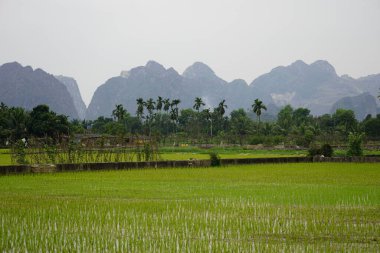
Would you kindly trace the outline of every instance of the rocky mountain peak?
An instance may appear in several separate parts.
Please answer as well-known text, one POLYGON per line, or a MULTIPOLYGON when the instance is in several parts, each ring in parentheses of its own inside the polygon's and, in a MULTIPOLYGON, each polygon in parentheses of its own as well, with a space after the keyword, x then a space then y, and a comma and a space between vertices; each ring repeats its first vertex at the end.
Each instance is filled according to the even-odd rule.
POLYGON ((56 79, 66 86, 67 89, 73 100, 75 108, 77 111, 78 115, 80 119, 84 119, 85 118, 86 106, 82 99, 80 91, 77 83, 75 79, 71 77, 67 77, 62 75, 57 75, 59 76, 55 76, 56 79))
POLYGON ((247 87, 248 85, 246 81, 242 79, 236 79, 232 81, 228 84, 241 87, 247 87))
POLYGON ((305 63, 305 62, 301 60, 298 60, 296 61, 289 66, 284 69, 289 69, 293 72, 297 73, 301 73, 306 72, 309 67, 309 65, 305 63))
POLYGON ((150 62, 149 60, 145 66, 145 68, 148 72, 156 74, 160 74, 166 71, 166 70, 162 65, 157 62, 150 60, 150 62))
POLYGON ((33 71, 33 69, 29 66, 23 67, 20 63, 16 62, 9 62, 11 63, 6 63, 0 66, 0 71, 6 72, 9 73, 20 71, 34 72, 33 71))
POLYGON ((214 72, 210 67, 205 64, 201 62, 196 62, 193 64, 184 71, 183 74, 184 77, 193 79, 196 78, 211 78, 215 77, 215 73, 214 72))
POLYGON ((322 72, 328 74, 336 75, 336 73, 335 68, 327 61, 323 60, 319 60, 309 65, 313 68, 316 69, 317 69, 322 72))
POLYGON ((1 68, 6 68, 10 69, 19 68, 23 68, 23 67, 20 63, 16 62, 8 62, 10 63, 6 63, 2 65, 1 64, 1 68))
POLYGON ((308 66, 305 62, 301 60, 298 60, 294 62, 290 65, 293 67, 299 68, 303 68, 308 66))
POLYGON ((146 65, 144 66, 135 67, 128 71, 122 71, 120 75, 121 77, 128 78, 131 76, 135 76, 134 77, 138 76, 142 76, 149 75, 158 76, 163 74, 167 71, 166 70, 162 65, 157 62, 150 60, 152 61, 148 61, 146 65))
POLYGON ((24 67, 20 64, 16 62, 11 62, 0 66, 0 100, 9 106, 22 107, 29 110, 40 104, 46 104, 54 111, 60 114, 65 114, 73 119, 78 118, 78 114, 75 108, 72 97, 70 95, 68 90, 65 85, 48 73, 41 69, 37 69, 33 71, 32 67, 28 66, 24 67))
POLYGON ((343 79, 349 81, 355 81, 355 79, 347 74, 345 74, 340 77, 343 79))

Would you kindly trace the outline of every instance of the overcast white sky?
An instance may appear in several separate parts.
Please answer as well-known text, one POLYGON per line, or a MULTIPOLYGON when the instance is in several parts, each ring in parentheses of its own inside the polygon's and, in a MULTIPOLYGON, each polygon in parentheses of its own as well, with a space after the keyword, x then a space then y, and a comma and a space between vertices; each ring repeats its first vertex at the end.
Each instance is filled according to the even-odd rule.
POLYGON ((380 72, 380 0, 193 0, 0 0, 0 64, 12 61, 17 61, 24 65, 41 68, 52 74, 61 74, 74 77, 77 81, 85 102, 89 103, 95 89, 108 79, 119 74, 121 70, 127 70, 135 66, 144 65, 149 60, 155 60, 167 67, 173 67, 180 73, 195 61, 201 61, 207 64, 222 78, 228 81, 238 78, 243 78, 249 83, 258 76, 280 65, 288 65, 296 60, 301 59, 308 63, 321 59, 327 60, 334 66, 339 74, 347 74, 357 77, 380 72))

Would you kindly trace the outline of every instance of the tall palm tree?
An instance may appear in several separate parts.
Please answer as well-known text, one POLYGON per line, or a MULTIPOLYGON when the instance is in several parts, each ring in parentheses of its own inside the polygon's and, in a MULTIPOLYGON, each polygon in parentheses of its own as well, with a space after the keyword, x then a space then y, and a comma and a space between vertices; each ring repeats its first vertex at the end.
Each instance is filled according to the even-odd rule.
POLYGON ((196 97, 194 103, 193 108, 199 113, 200 108, 205 105, 205 104, 200 97, 196 97))
POLYGON ((222 119, 222 117, 223 117, 225 113, 225 109, 227 109, 227 105, 225 103, 225 99, 223 99, 219 104, 217 108, 216 108, 218 112, 222 119))
POLYGON ((173 99, 171 103, 170 107, 171 105, 171 109, 170 116, 172 121, 173 119, 173 122, 175 126, 175 134, 177 130, 178 119, 179 115, 178 106, 181 101, 178 99, 174 99, 174 101, 173 99))
POLYGON ((259 134, 260 122, 260 117, 262 113, 262 110, 267 110, 266 106, 265 106, 261 100, 257 99, 255 99, 253 104, 252 105, 253 112, 257 115, 258 119, 258 132, 259 134))
POLYGON ((149 115, 148 116, 147 118, 149 130, 149 136, 151 136, 151 126, 154 115, 153 114, 155 108, 155 104, 156 104, 152 98, 150 98, 145 102, 145 106, 147 110, 149 115))
MULTIPOLYGON (((167 114, 168 114, 169 111, 171 106, 171 102, 169 98, 165 98, 167 99, 163 99, 163 109, 166 115, 167 114)), ((168 126, 169 125, 165 124, 165 131, 167 135, 168 132, 168 126)))
POLYGON ((171 104, 172 108, 174 106, 176 108, 178 108, 178 105, 181 101, 178 99, 174 99, 171 104))
POLYGON ((163 106, 163 101, 164 101, 162 97, 160 96, 158 96, 158 98, 156 102, 156 109, 159 111, 161 111, 163 106))
POLYGON ((200 97, 196 97, 194 103, 193 107, 197 112, 197 136, 199 139, 200 125, 200 119, 201 119, 199 111, 201 107, 205 105, 205 104, 200 97))
POLYGON ((7 105, 5 105, 2 101, 0 104, 0 111, 6 111, 4 110, 8 109, 7 105))
POLYGON ((175 133, 176 133, 178 118, 178 108, 174 107, 172 107, 170 111, 170 118, 173 122, 175 127, 175 133))
POLYGON ((137 105, 137 109, 136 114, 139 119, 142 120, 144 112, 144 106, 145 102, 144 102, 143 98, 138 98, 137 100, 136 98, 137 105))
POLYGON ((156 102, 151 98, 150 98, 145 102, 145 106, 149 114, 149 118, 150 117, 153 115, 153 110, 154 112, 156 102))
POLYGON ((163 107, 164 103, 162 102, 164 101, 162 97, 160 96, 158 96, 156 103, 156 109, 158 113, 157 116, 158 114, 159 125, 159 129, 161 132, 162 120, 162 116, 161 111, 163 107))
POLYGON ((171 104, 170 99, 167 98, 163 100, 163 110, 166 112, 168 112, 171 106, 171 104))
POLYGON ((212 139, 213 132, 213 128, 212 113, 210 109, 208 108, 206 109, 205 109, 201 112, 204 114, 207 121, 210 121, 210 133, 212 139))
POLYGON ((119 122, 123 120, 124 120, 124 119, 126 115, 127 111, 124 109, 122 104, 117 104, 119 105, 116 105, 114 110, 112 112, 112 116, 119 122))

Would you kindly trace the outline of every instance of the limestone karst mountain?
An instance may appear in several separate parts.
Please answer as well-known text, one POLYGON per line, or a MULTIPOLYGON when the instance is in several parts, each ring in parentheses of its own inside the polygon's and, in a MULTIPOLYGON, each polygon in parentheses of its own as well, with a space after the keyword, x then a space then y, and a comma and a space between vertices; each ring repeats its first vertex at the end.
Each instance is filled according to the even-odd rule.
MULTIPOLYGON (((181 100, 180 108, 192 108, 195 97, 201 97, 208 108, 216 107, 221 100, 225 99, 228 106, 227 113, 239 108, 250 109, 254 99, 259 98, 276 110, 269 110, 273 113, 277 112, 280 107, 290 103, 293 107, 308 107, 313 115, 318 115, 331 112, 331 107, 347 105, 348 99, 335 103, 343 98, 354 97, 367 92, 372 96, 377 98, 380 86, 380 74, 355 79, 347 75, 338 76, 333 66, 326 61, 320 60, 308 65, 302 61, 297 61, 288 66, 276 67, 268 73, 261 75, 248 85, 244 80, 238 79, 228 82, 219 77, 210 67, 203 63, 197 62, 190 66, 181 74, 172 68, 167 68, 156 62, 150 61, 145 65, 121 72, 120 76, 113 77, 98 87, 94 94, 89 107, 86 109, 80 94, 76 81, 72 78, 61 76, 53 76, 40 69, 34 70, 30 67, 24 67, 15 62, 5 64, 0 67, 0 101, 12 106, 19 106, 30 109, 39 104, 47 104, 55 111, 76 118, 95 119, 100 116, 110 117, 116 104, 122 104, 133 116, 137 110, 136 99, 141 97, 144 99, 161 97, 181 100)), ((350 106, 360 119, 365 110, 360 106, 369 106, 360 102, 358 106, 350 106)), ((380 106, 379 100, 375 98, 375 103, 380 106)))
POLYGON ((144 66, 138 67, 128 71, 122 71, 120 76, 111 78, 97 89, 86 113, 86 118, 93 119, 99 116, 110 116, 115 104, 122 104, 130 113, 134 114, 136 110, 136 99, 140 97, 145 99, 160 96, 170 98, 179 98, 181 101, 180 108, 191 108, 195 97, 201 97, 208 107, 215 107, 224 98, 228 107, 227 112, 240 108, 249 109, 254 99, 259 98, 267 104, 273 104, 279 107, 290 104, 294 107, 308 107, 314 115, 329 113, 332 105, 341 98, 360 95, 364 92, 369 92, 373 95, 379 87, 379 75, 375 75, 364 78, 354 79, 347 76, 338 76, 333 66, 326 61, 320 60, 308 65, 302 61, 297 61, 290 65, 278 67, 269 72, 257 78, 249 85, 243 80, 239 79, 229 82, 219 78, 210 67, 198 61, 189 67, 180 75, 172 68, 167 69, 157 62, 150 61, 144 66))
POLYGON ((338 108, 353 110, 357 119, 362 120, 370 113, 373 117, 377 114, 379 110, 377 106, 376 100, 377 99, 368 92, 366 92, 357 96, 347 97, 345 97, 339 100, 335 103, 334 104, 331 109, 331 113, 334 113, 338 108))
POLYGON ((33 70, 30 66, 24 67, 20 64, 16 62, 7 63, 0 66, 0 102, 2 102, 9 106, 22 107, 29 110, 40 104, 46 104, 54 111, 60 114, 64 114, 68 116, 72 119, 79 117, 74 105, 73 99, 65 86, 52 75, 47 73, 41 69, 37 69, 33 70))
POLYGON ((70 94, 72 98, 77 112, 80 119, 84 119, 85 117, 86 109, 87 109, 85 104, 81 96, 78 85, 75 79, 71 77, 61 76, 63 75, 57 75, 59 76, 55 76, 55 78, 65 85, 70 94))

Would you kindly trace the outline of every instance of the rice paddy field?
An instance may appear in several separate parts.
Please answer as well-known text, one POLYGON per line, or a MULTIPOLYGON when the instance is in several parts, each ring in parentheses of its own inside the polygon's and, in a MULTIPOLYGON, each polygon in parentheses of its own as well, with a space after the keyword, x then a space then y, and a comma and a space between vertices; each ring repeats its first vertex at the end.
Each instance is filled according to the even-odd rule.
POLYGON ((5 252, 380 252, 380 164, 311 163, 307 164, 275 164, 183 169, 158 169, 37 174, 0 176, 0 251, 5 252))

